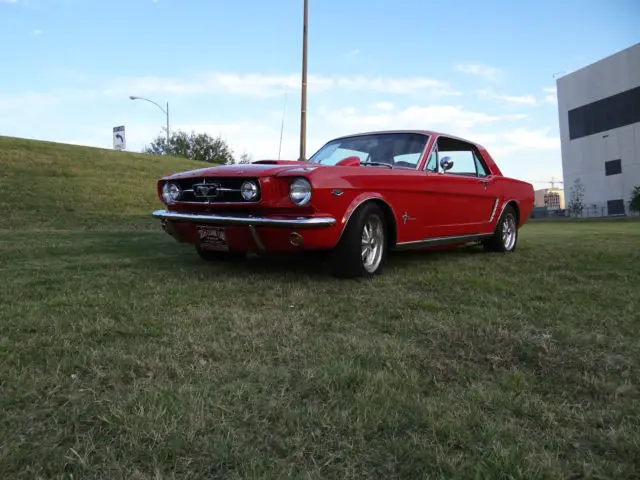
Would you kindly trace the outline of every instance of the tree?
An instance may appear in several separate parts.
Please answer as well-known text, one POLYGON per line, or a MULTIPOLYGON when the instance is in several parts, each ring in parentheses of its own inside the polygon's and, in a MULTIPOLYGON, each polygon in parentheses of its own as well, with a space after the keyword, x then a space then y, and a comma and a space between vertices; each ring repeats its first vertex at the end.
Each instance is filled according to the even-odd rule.
POLYGON ((580 178, 575 178, 574 184, 571 188, 571 199, 568 206, 568 210, 572 216, 580 216, 584 209, 584 187, 581 182, 580 178))
POLYGON ((153 141, 150 146, 145 148, 146 153, 158 155, 173 155, 209 163, 224 164, 234 163, 233 154, 231 149, 221 137, 214 138, 205 133, 196 133, 192 131, 191 134, 179 130, 174 132, 170 135, 169 144, 167 144, 166 136, 158 135, 153 141))
POLYGON ((237 162, 237 163, 242 164, 247 164, 252 162, 252 156, 248 154, 245 152, 243 152, 240 156, 237 162))
POLYGON ((640 212, 640 185, 635 185, 637 186, 634 186, 631 194, 631 198, 629 204, 629 210, 637 212, 640 212))

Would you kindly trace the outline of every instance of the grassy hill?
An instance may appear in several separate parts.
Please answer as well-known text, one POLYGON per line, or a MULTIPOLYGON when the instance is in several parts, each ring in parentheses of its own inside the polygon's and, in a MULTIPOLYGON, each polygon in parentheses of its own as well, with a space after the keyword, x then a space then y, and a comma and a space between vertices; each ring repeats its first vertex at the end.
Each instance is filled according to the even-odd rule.
POLYGON ((188 161, 0 137, 0 479, 73 478, 123 478, 141 480, 180 478, 394 478, 571 479, 637 478, 640 467, 640 334, 638 328, 640 269, 640 222, 540 222, 524 227, 515 254, 489 254, 477 249, 430 253, 410 252, 392 256, 385 274, 371 281, 335 281, 318 262, 251 259, 243 263, 202 263, 190 245, 179 244, 162 232, 149 214, 156 207, 155 178, 196 165, 188 161))
POLYGON ((202 163, 174 157, 155 156, 104 149, 0 136, 0 184, 2 191, 0 198, 0 229, 58 229, 135 228, 155 224, 149 213, 160 205, 155 188, 157 179, 166 174, 186 169, 203 167, 202 163))

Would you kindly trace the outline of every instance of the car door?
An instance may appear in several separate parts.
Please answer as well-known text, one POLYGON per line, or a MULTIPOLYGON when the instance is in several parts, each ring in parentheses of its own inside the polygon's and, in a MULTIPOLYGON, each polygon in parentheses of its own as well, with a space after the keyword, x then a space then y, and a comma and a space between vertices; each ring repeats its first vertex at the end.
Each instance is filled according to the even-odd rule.
POLYGON ((492 180, 478 150, 473 144, 446 136, 439 136, 425 167, 425 188, 427 207, 423 226, 425 238, 466 235, 488 232, 489 219, 495 202, 492 180), (452 164, 451 168, 443 169, 443 162, 447 157, 452 164))

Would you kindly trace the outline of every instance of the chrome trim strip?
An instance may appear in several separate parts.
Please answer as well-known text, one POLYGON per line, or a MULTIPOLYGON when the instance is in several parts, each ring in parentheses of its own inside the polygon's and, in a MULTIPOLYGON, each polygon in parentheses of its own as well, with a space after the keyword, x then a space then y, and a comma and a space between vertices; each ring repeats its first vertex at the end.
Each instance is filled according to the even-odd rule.
POLYGON ((431 140, 432 134, 428 134, 424 133, 424 134, 427 138, 421 154, 417 162, 416 167, 411 170, 417 171, 421 171, 420 166, 420 165, 427 157, 425 156, 427 152, 428 147, 431 140))
MULTIPOLYGON (((519 209, 519 206, 517 200, 512 198, 504 202, 504 203, 500 211, 500 214, 496 217, 499 219, 500 219, 507 205, 511 202, 515 202, 519 209)), ((519 225, 518 226, 519 228, 519 225)))
POLYGON ((244 216, 209 213, 184 213, 165 210, 155 210, 152 215, 156 218, 178 221, 203 223, 208 224, 233 225, 249 225, 258 226, 281 227, 309 228, 328 227, 332 226, 336 224, 336 219, 332 217, 307 217, 285 218, 277 218, 248 215, 244 216))
POLYGON ((256 205, 260 203, 260 201, 253 201, 231 202, 204 201, 199 202, 195 201, 176 201, 169 204, 172 205, 214 205, 212 206, 221 205, 226 205, 224 206, 231 205, 256 205))
POLYGON ((253 224, 252 224, 248 226, 248 227, 255 243, 259 250, 262 252, 266 251, 266 249, 262 241, 253 224))
POLYGON ((489 222, 492 222, 496 212, 499 202, 499 198, 496 198, 492 211, 490 215, 489 222))
MULTIPOLYGON (((235 189, 223 187, 221 187, 217 188, 218 191, 227 192, 241 192, 241 189, 235 189)), ((181 192, 188 193, 194 193, 194 190, 192 189, 183 189, 185 190, 181 190, 181 192)), ((196 185, 203 185, 201 184, 193 184, 196 185)))
POLYGON ((454 236, 446 236, 442 237, 426 238, 422 240, 398 243, 395 247, 396 249, 401 250, 417 248, 424 246, 433 246, 450 244, 464 242, 471 242, 480 241, 491 237, 494 233, 485 233, 483 234, 479 233, 477 234, 473 234, 454 236))
MULTIPOLYGON (((424 166, 418 171, 424 172, 428 172, 426 171, 432 172, 431 170, 427 170, 427 166, 430 158, 434 151, 437 151, 437 146, 438 148, 437 142, 441 134, 436 134, 434 137, 431 149, 430 148, 428 152, 424 152, 423 161, 424 159, 424 166)), ((436 160, 436 171, 432 173, 439 173, 438 157, 436 160)))

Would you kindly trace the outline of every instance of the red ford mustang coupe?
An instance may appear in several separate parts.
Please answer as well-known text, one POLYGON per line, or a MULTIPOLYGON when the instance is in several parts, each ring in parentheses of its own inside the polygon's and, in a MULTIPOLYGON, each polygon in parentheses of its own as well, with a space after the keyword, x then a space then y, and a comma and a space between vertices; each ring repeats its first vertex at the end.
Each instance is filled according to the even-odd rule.
POLYGON ((375 132, 345 136, 331 140, 306 161, 261 160, 250 164, 224 165, 173 174, 158 180, 158 193, 166 209, 154 211, 152 216, 161 219, 163 229, 178 241, 193 244, 198 254, 205 260, 242 258, 248 253, 328 251, 332 273, 338 277, 368 277, 381 271, 389 250, 454 246, 475 242, 491 251, 510 252, 516 249, 519 228, 527 221, 533 208, 534 192, 531 184, 504 176, 486 149, 470 141, 437 132, 412 130, 375 132))

